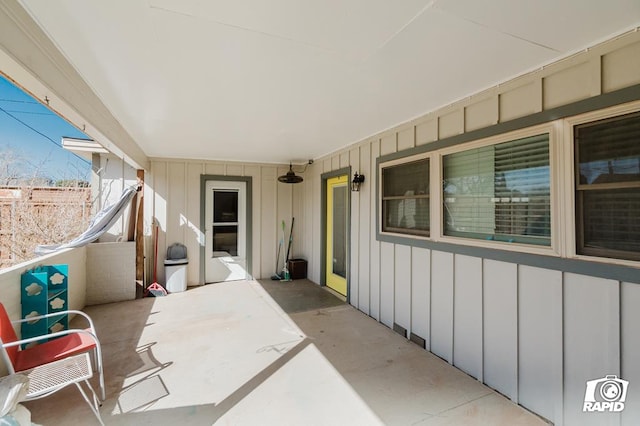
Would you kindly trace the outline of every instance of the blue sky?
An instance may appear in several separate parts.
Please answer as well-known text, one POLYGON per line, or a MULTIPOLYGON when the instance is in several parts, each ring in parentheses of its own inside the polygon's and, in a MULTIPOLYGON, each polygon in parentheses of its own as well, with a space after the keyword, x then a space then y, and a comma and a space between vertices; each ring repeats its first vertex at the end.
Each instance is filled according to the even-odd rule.
POLYGON ((91 163, 60 147, 62 136, 81 138, 88 138, 84 133, 80 131, 7 80, 0 75, 0 155, 5 156, 8 149, 28 162, 22 167, 26 176, 31 177, 38 169, 38 175, 56 180, 61 179, 78 179, 89 180, 91 163))

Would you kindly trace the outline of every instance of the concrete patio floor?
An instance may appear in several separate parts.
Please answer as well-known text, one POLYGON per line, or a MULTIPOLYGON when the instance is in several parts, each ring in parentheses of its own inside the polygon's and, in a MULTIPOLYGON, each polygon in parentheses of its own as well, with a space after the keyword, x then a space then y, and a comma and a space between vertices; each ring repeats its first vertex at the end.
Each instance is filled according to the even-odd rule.
MULTIPOLYGON (((376 425, 545 425, 544 421, 458 370, 306 280, 299 280, 287 283, 240 281, 207 285, 164 297, 87 307, 85 311, 94 319, 104 352, 107 399, 101 408, 101 415, 106 425, 376 425)), ((52 396, 24 404, 31 412, 33 422, 44 425, 87 425, 99 424, 74 386, 52 396)))

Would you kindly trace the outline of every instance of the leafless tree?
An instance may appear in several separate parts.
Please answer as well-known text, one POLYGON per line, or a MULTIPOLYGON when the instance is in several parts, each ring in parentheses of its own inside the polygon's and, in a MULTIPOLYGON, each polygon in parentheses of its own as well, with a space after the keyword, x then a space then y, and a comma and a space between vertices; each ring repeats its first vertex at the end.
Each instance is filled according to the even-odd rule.
POLYGON ((65 179, 58 181, 62 186, 53 186, 54 182, 49 179, 40 177, 38 172, 42 168, 28 163, 23 157, 7 150, 0 150, 0 268, 7 267, 34 258, 34 250, 37 245, 63 243, 72 239, 86 229, 91 215, 91 190, 83 180, 75 179, 65 179), (24 170, 31 170, 31 176, 25 173, 24 170))
POLYGON ((0 186, 13 186, 19 181, 24 178, 24 172, 22 168, 23 158, 10 149, 3 149, 0 153, 0 186))

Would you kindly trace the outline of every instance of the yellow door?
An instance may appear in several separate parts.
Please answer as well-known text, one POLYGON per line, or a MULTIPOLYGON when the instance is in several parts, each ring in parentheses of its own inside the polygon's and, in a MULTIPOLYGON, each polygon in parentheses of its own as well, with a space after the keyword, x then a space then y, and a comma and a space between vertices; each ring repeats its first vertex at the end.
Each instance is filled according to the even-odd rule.
POLYGON ((347 256, 348 208, 348 175, 332 178, 327 180, 327 213, 326 211, 327 222, 326 283, 328 287, 345 296, 347 295, 347 256))

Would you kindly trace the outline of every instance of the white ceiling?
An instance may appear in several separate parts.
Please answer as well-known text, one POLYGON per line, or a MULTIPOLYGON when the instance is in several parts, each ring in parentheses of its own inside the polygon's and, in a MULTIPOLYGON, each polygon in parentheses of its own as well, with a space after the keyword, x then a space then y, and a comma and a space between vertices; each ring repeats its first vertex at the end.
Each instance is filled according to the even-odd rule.
POLYGON ((640 0, 429 0, 120 0, 98 1, 74 0, 19 0, 149 157, 197 158, 286 163, 314 159, 464 97, 589 46, 611 36, 640 26, 640 0))

